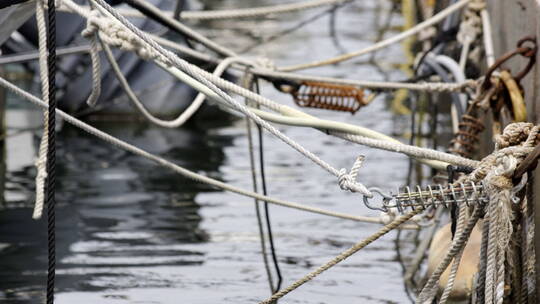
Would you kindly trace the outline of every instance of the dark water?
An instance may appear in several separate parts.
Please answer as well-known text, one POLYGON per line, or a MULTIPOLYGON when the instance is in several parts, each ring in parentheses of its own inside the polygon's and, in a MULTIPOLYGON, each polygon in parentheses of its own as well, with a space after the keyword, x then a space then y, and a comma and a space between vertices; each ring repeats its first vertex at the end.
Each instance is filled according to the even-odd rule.
MULTIPOLYGON (((59 134, 58 168, 57 255, 57 303, 255 303, 270 295, 261 256, 257 226, 252 200, 195 183, 153 163, 117 149, 72 127, 65 126, 59 134)), ((219 126, 214 120, 175 130, 164 129, 137 123, 95 124, 100 128, 116 136, 185 167, 243 188, 251 189, 245 122, 238 121, 219 126)), ((46 222, 31 220, 34 170, 30 162, 8 169, 9 194, 5 208, 0 209, 0 288, 0 303, 40 303, 43 298, 46 263, 46 222)), ((409 301, 403 287, 402 271, 396 257, 394 232, 287 296, 282 303, 405 303, 409 301)), ((375 231, 379 226, 337 219, 271 206, 277 252, 286 286, 375 231)), ((336 16, 337 37, 330 37, 329 16, 321 17, 311 24, 268 45, 255 48, 250 54, 274 58, 280 66, 325 57, 364 47, 373 41, 389 10, 390 2, 374 0, 356 2, 339 10, 336 16)), ((363 207, 359 196, 340 191, 334 178, 276 139, 265 135, 266 170, 270 195, 327 209, 362 215, 379 215, 363 207)), ((407 157, 357 146, 312 130, 279 126, 282 131, 337 168, 349 168, 360 153, 368 158, 358 176, 366 185, 394 189, 404 183, 408 165, 407 157)), ((258 41, 252 37, 269 36, 296 25, 299 20, 319 14, 320 9, 302 14, 292 14, 289 19, 228 22, 215 22, 198 26, 202 32, 236 49, 258 41)), ((377 64, 365 63, 366 58, 310 72, 322 75, 364 79, 397 79, 405 76, 393 67, 405 59, 398 45, 376 55, 377 64)), ((307 111, 323 117, 354 123, 389 134, 403 135, 406 124, 389 111, 384 98, 380 97, 356 115, 315 111, 307 111)), ((35 138, 33 145, 11 148, 8 141, 8 159, 15 160, 33 151, 37 142, 35 138)), ((290 96, 281 95, 265 84, 262 90, 265 95, 291 105, 290 96)), ((238 1, 207 1, 206 8, 238 7, 238 1)), ((242 1, 243 6, 271 4, 288 1, 242 1)), ((391 25, 401 25, 401 16, 395 14, 391 25)))

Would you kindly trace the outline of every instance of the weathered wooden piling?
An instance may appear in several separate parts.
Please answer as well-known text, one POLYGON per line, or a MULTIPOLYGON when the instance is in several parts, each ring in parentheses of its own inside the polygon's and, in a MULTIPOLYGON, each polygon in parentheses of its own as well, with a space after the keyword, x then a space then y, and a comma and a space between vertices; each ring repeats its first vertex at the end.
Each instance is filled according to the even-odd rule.
MULTIPOLYGON (((540 0, 487 0, 488 8, 491 14, 491 21, 493 29, 493 35, 496 57, 501 55, 509 50, 515 49, 517 41, 522 38, 528 36, 535 37, 540 40, 540 0)), ((536 58, 536 64, 526 77, 521 82, 524 92, 528 115, 528 121, 538 124, 540 123, 540 57, 537 51, 536 58)), ((531 185, 532 191, 531 196, 536 210, 535 219, 536 285, 536 298, 540 300, 540 197, 540 169, 536 169, 532 175, 531 185)), ((527 64, 526 60, 517 58, 508 62, 505 66, 513 71, 519 71, 527 64)))

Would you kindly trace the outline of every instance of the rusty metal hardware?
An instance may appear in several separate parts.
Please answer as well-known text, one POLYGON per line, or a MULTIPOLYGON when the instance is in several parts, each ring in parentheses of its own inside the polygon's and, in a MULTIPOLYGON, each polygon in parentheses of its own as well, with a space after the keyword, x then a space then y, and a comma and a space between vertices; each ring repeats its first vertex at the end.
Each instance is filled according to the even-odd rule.
MULTIPOLYGON (((366 96, 364 90, 353 86, 332 84, 320 82, 312 82, 306 81, 294 86, 288 86, 289 92, 293 97, 296 104, 301 107, 306 107, 339 111, 349 112, 353 114, 361 108, 371 102, 373 96, 366 96)), ((283 86, 280 86, 280 90, 285 91, 283 86)))
POLYGON ((527 112, 525 102, 523 96, 522 91, 516 81, 511 75, 509 71, 503 70, 500 74, 500 78, 505 87, 508 94, 507 96, 509 100, 508 109, 509 107, 514 116, 514 122, 525 122, 527 119, 527 112))
POLYGON ((475 104, 471 104, 468 109, 466 113, 462 116, 462 120, 459 124, 459 130, 454 136, 450 143, 449 152, 457 154, 461 156, 470 158, 474 154, 476 149, 476 145, 479 141, 479 135, 485 128, 483 123, 478 117, 478 112, 475 104))
POLYGON ((527 75, 535 63, 536 59, 537 46, 535 37, 528 36, 519 40, 517 44, 517 48, 513 51, 509 52, 498 58, 494 64, 489 68, 486 74, 484 81, 482 85, 483 89, 486 90, 490 88, 492 84, 491 82, 491 78, 494 71, 507 61, 513 57, 519 55, 529 59, 528 65, 513 78, 519 83, 523 77, 527 75), (525 46, 526 43, 530 43, 534 46, 525 46))

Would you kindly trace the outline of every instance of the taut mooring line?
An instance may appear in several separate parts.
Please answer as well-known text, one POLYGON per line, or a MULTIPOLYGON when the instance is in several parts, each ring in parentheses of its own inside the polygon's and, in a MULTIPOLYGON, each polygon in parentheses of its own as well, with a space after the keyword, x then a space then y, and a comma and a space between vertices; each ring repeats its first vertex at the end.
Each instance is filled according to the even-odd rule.
POLYGON ((49 103, 48 114, 48 128, 47 171, 46 193, 47 213, 48 258, 47 283, 46 300, 46 304, 54 304, 55 272, 56 260, 55 251, 56 247, 55 240, 55 159, 56 155, 55 140, 56 91, 55 81, 56 75, 56 13, 55 0, 48 0, 47 20, 48 19, 47 45, 48 57, 47 55, 49 91, 48 92, 49 103))

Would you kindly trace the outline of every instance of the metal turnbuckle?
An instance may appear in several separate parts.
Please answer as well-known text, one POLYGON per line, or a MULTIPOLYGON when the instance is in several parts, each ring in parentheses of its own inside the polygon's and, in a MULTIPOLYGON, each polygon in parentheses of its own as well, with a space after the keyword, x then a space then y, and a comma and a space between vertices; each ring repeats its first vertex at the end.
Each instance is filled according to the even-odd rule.
POLYGON ((369 197, 364 196, 364 204, 371 209, 387 212, 391 209, 397 209, 401 214, 407 208, 415 209, 416 208, 421 208, 425 209, 429 207, 437 208, 438 206, 442 205, 446 208, 453 204, 464 204, 468 206, 480 202, 486 202, 487 198, 483 191, 483 185, 471 182, 460 183, 456 186, 451 184, 446 186, 439 185, 429 186, 423 189, 419 186, 415 186, 415 191, 411 191, 410 187, 405 187, 403 191, 399 191, 398 194, 385 194, 378 188, 370 188, 371 193, 376 193, 382 196, 383 199, 381 207, 374 206, 370 201, 369 197))

